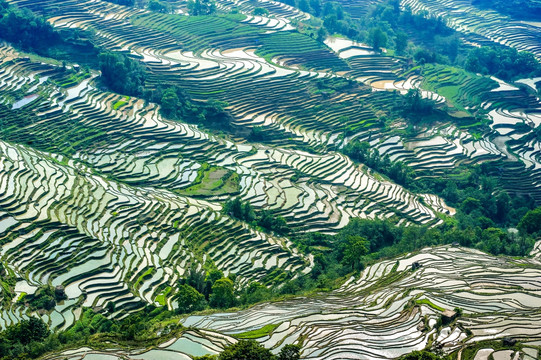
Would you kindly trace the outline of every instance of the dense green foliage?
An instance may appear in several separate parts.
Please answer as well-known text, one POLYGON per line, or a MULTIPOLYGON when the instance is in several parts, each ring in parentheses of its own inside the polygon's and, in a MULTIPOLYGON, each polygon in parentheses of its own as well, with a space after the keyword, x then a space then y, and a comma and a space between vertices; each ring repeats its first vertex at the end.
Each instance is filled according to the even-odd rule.
POLYGON ((449 205, 457 209, 456 221, 462 227, 479 227, 483 228, 499 226, 504 227, 516 227, 520 220, 527 212, 535 207, 535 203, 532 198, 510 194, 500 189, 497 178, 492 174, 498 170, 489 165, 469 166, 467 170, 463 169, 463 176, 446 179, 441 177, 426 177, 416 180, 413 189, 419 192, 432 192, 444 198, 449 205))
POLYGON ((283 235, 287 234, 289 232, 289 228, 284 218, 279 216, 277 217, 272 214, 269 210, 261 210, 255 211, 249 202, 243 202, 239 197, 226 202, 223 208, 223 212, 233 217, 251 224, 256 227, 260 227, 268 231, 283 235))
POLYGON ((269 11, 267 9, 260 7, 255 7, 253 11, 253 15, 258 16, 265 16, 269 15, 269 11))
POLYGON ((144 97, 154 102, 161 104, 161 114, 167 118, 186 121, 199 124, 209 128, 224 130, 230 129, 230 125, 231 119, 225 110, 227 103, 215 100, 211 100, 205 103, 196 103, 190 99, 186 92, 181 88, 177 86, 166 86, 158 86, 156 90, 149 90, 145 92, 144 97))
POLYGON ((19 301, 26 303, 33 310, 38 310, 42 309, 48 311, 54 308, 57 303, 67 298, 63 290, 57 290, 49 285, 40 287, 33 295, 27 295, 19 301))
POLYGON ((0 0, 0 37, 6 41, 10 42, 24 50, 44 53, 47 48, 60 42, 60 37, 50 24, 43 18, 35 15, 30 11, 26 9, 22 10, 9 5, 4 0, 0 0))
POLYGON ((270 360, 298 360, 300 357, 300 347, 297 345, 285 345, 277 356, 254 340, 240 340, 239 342, 226 346, 222 352, 217 356, 208 355, 196 358, 193 360, 270 360))
POLYGON ((405 355, 399 358, 401 360, 439 360, 442 358, 441 357, 431 352, 424 350, 420 351, 415 351, 411 353, 405 355))
POLYGON ((204 309, 206 305, 205 296, 199 292, 191 286, 186 284, 179 284, 175 298, 177 300, 179 312, 183 312, 188 313, 195 311, 199 311, 204 309))
POLYGON ((526 52, 519 52, 513 48, 496 48, 482 47, 471 50, 466 60, 465 65, 466 70, 487 75, 494 75, 499 78, 506 80, 511 80, 518 77, 533 77, 541 75, 541 64, 535 58, 533 54, 526 52))
POLYGON ((16 324, 8 326, 5 330, 0 332, 0 359, 7 358, 13 358, 29 356, 35 358, 51 348, 51 343, 44 341, 49 336, 49 331, 46 324, 40 319, 31 316, 31 318, 23 320, 16 324))
POLYGON ((377 171, 388 176, 397 183, 405 186, 409 186, 413 183, 413 179, 415 174, 413 170, 401 162, 391 162, 391 161, 388 155, 381 156, 378 150, 374 148, 372 148, 368 142, 362 142, 358 140, 353 140, 346 145, 342 150, 345 155, 349 156, 352 160, 360 162, 377 171))
POLYGON ((216 5, 214 1, 210 0, 189 0, 188 3, 188 9, 191 15, 197 16, 204 15, 208 15, 213 14, 216 10, 216 5))
MULTIPOLYGON (((345 275, 352 270, 358 270, 363 268, 365 264, 371 263, 379 259, 392 257, 428 246, 434 246, 446 244, 455 244, 467 247, 473 247, 496 255, 503 254, 518 256, 526 256, 533 247, 536 238, 531 236, 524 232, 519 233, 496 227, 490 223, 484 223, 480 220, 478 225, 469 225, 451 222, 434 228, 416 225, 404 226, 396 226, 391 220, 382 220, 352 219, 349 224, 333 236, 315 233, 304 234, 293 239, 300 249, 314 255, 315 265, 310 275, 311 279, 307 279, 291 284, 294 288, 327 287, 332 286, 334 280, 345 275), (362 249, 363 245, 367 247, 368 252, 362 249), (352 264, 352 260, 357 260, 358 264, 352 264)), ((535 213, 541 213, 540 209, 535 213)))
POLYGON ((101 72, 101 78, 108 88, 118 93, 134 96, 139 96, 143 93, 144 89, 146 74, 144 67, 137 62, 123 55, 110 52, 104 52, 99 55, 99 64, 101 72))
POLYGON ((43 56, 51 57, 60 60, 68 60, 81 62, 85 65, 95 65, 98 52, 96 48, 88 41, 84 32, 77 29, 70 29, 69 31, 59 32, 50 25, 44 17, 38 16, 27 9, 22 10, 15 7, 2 0, 0 0, 0 39, 4 40, 11 43, 16 47, 24 51, 33 52, 43 56))
POLYGON ((528 234, 539 234, 541 231, 541 208, 536 208, 536 209, 528 211, 524 217, 519 221, 518 228, 522 231, 528 234))
POLYGON ((150 11, 158 12, 163 13, 170 13, 172 12, 172 8, 170 4, 164 1, 154 0, 150 0, 147 6, 150 11))

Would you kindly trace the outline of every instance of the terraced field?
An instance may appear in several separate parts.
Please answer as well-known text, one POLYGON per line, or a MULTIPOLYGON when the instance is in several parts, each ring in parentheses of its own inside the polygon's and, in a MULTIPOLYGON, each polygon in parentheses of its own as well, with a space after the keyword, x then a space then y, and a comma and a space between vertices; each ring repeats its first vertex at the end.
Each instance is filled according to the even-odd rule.
MULTIPOLYGON (((119 316, 124 316, 147 302, 151 303, 192 264, 202 264, 208 255, 219 268, 236 273, 247 281, 262 278, 278 267, 291 274, 310 270, 310 258, 302 258, 286 239, 274 237, 249 229, 244 225, 220 214, 222 203, 230 195, 200 190, 200 177, 238 177, 231 190, 257 206, 263 206, 283 215, 292 226, 299 229, 329 231, 344 226, 351 216, 388 216, 404 213, 411 219, 425 223, 437 223, 436 212, 452 213, 439 198, 426 196, 424 201, 395 184, 380 180, 339 153, 320 155, 260 145, 237 144, 202 132, 195 126, 163 120, 155 107, 137 99, 99 91, 93 85, 93 74, 73 86, 62 87, 66 77, 60 68, 18 59, 14 49, 3 47, 1 80, 4 97, 5 128, 10 130, 2 144, 2 216, 3 258, 23 281, 18 284, 15 294, 31 294, 41 284, 63 285, 70 300, 49 318, 53 327, 68 327, 77 316, 80 306, 101 306, 110 301, 116 302, 119 316), (79 249, 77 257, 63 262, 67 250, 79 249), (303 175, 296 180, 291 178, 298 173, 303 175), (18 116, 6 116, 13 110, 18 116)), ((6 310, 2 316, 4 326, 25 315, 16 308, 6 310)))
POLYGON ((425 10, 435 16, 441 16, 451 26, 457 30, 466 34, 473 34, 478 35, 481 42, 486 41, 499 43, 508 46, 513 47, 521 51, 528 51, 536 55, 538 58, 541 57, 541 29, 538 23, 533 22, 515 21, 506 16, 495 11, 487 10, 482 10, 471 5, 471 1, 463 1, 441 0, 436 1, 420 0, 405 0, 400 2, 402 6, 408 6, 415 12, 425 10))
MULTIPOLYGON (((130 353, 113 351, 95 353, 126 356, 135 359, 149 359, 154 356, 188 360, 187 356, 218 352, 225 344, 236 341, 233 336, 273 324, 272 330, 257 340, 276 351, 286 344, 301 342, 303 346, 302 357, 306 359, 390 359, 415 350, 423 349, 429 343, 435 344, 446 353, 460 349, 463 345, 507 336, 529 340, 521 352, 526 357, 537 356, 541 332, 541 321, 538 310, 541 288, 538 258, 519 260, 492 257, 477 251, 456 247, 436 247, 409 254, 396 260, 383 261, 364 270, 359 279, 352 278, 336 291, 309 298, 297 298, 277 303, 260 305, 238 313, 221 313, 205 316, 189 316, 182 321, 183 325, 206 329, 198 332, 188 331, 178 340, 174 339, 152 350, 138 349, 130 353), (463 308, 463 315, 449 325, 437 323, 442 310, 456 307, 463 308), (416 271, 411 270, 413 262, 422 266, 416 271)), ((71 359, 80 359, 84 353, 94 354, 92 349, 81 349, 61 355, 71 359)), ((58 360, 64 357, 50 357, 58 360)))
MULTIPOLYGON (((186 122, 163 119, 156 104, 100 90, 97 73, 81 71, 74 77, 57 66, 27 59, 5 43, 0 48, 0 258, 18 277, 14 301, 0 312, 0 328, 32 315, 15 300, 22 294, 32 294, 41 284, 62 285, 69 299, 42 318, 54 329, 67 329, 81 314, 81 309, 115 303, 115 318, 122 318, 148 304, 161 302, 172 310, 177 306, 169 289, 189 268, 211 262, 226 273, 237 273, 240 286, 254 280, 271 281, 276 272, 291 278, 311 270, 313 257, 301 254, 287 238, 261 231, 221 213, 224 202, 236 195, 253 206, 283 217, 294 232, 318 231, 333 234, 354 218, 396 217, 402 223, 435 225, 456 212, 433 194, 414 194, 365 166, 356 164, 337 150, 357 138, 395 161, 403 161, 423 176, 447 174, 462 164, 494 163, 503 185, 513 192, 528 193, 541 203, 541 146, 535 130, 541 123, 541 105, 538 98, 512 84, 447 67, 410 68, 403 60, 375 53, 364 44, 331 37, 323 44, 294 30, 293 21, 310 16, 292 7, 273 1, 219 1, 219 8, 237 8, 239 13, 207 18, 153 13, 100 1, 9 0, 44 15, 58 28, 80 28, 93 31, 97 44, 139 60, 150 70, 149 88, 165 83, 179 85, 198 101, 225 100, 235 128, 231 137, 210 133, 186 122), (408 127, 406 123, 385 123, 404 93, 416 87, 450 113, 439 122, 408 127), (260 129, 266 136, 260 141, 248 141, 251 130, 260 129), (489 120, 491 129, 478 134, 476 124, 489 120), (252 16, 255 6, 269 10, 269 16, 252 16)), ((458 340, 472 342, 508 335, 539 340, 539 256, 529 260, 494 258, 474 251, 453 247, 428 249, 396 260, 383 261, 365 270, 360 279, 351 279, 336 292, 259 306, 239 313, 188 317, 181 322, 194 328, 155 349, 113 350, 104 352, 114 357, 144 359, 164 358, 185 359, 206 353, 216 353, 235 340, 234 335, 272 324, 277 326, 259 341, 277 351, 285 344, 302 341, 304 359, 393 358, 436 342, 447 352, 458 349, 458 340), (463 308, 465 315, 450 327, 435 328, 440 308, 463 308), (408 270, 415 260, 424 265, 414 273, 408 270), (427 331, 417 326, 426 319, 427 331)), ((459 1, 452 23, 496 41, 540 54, 532 43, 541 44, 531 27, 502 26, 498 36, 459 1)), ((107 359, 107 355, 81 348, 49 359, 107 359)), ((427 6, 436 13, 443 2, 406 2, 417 11, 427 6)))

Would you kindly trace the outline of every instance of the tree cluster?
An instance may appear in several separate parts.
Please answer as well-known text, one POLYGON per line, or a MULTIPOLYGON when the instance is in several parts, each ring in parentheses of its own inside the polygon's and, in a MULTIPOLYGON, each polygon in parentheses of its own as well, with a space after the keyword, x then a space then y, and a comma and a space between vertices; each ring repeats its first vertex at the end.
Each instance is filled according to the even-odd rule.
POLYGON ((33 310, 44 310, 49 311, 53 309, 57 303, 67 298, 63 290, 62 291, 58 291, 50 285, 45 285, 36 290, 34 294, 30 295, 26 295, 21 301, 27 304, 33 310))
POLYGON ((234 282, 235 278, 233 274, 228 277, 224 277, 222 272, 215 268, 208 271, 192 268, 187 273, 185 277, 179 281, 178 290, 174 298, 178 304, 178 312, 185 313, 202 310, 209 306, 213 308, 229 308, 237 305, 238 301, 235 292, 234 282))
POLYGON ((0 359, 5 358, 23 358, 26 356, 34 358, 49 350, 53 346, 44 340, 49 336, 49 331, 46 324, 40 319, 31 316, 31 318, 22 320, 17 324, 8 326, 5 330, 0 332, 0 359))
POLYGON ((206 102, 195 103, 182 88, 172 85, 163 85, 154 90, 148 90, 143 96, 150 101, 155 102, 161 105, 161 114, 165 117, 170 119, 181 120, 194 123, 208 127, 223 130, 230 130, 231 126, 231 118, 225 109, 228 105, 226 102, 215 100, 210 100, 206 102))
POLYGON ((131 96, 138 96, 143 95, 146 77, 146 70, 140 63, 122 54, 110 52, 102 52, 99 56, 99 65, 101 72, 101 79, 108 88, 115 92, 131 96))
MULTIPOLYGON (((314 286, 320 288, 331 287, 334 281, 352 271, 362 270, 366 264, 374 262, 381 258, 393 257, 425 247, 456 243, 462 246, 475 248, 496 255, 502 254, 516 256, 523 256, 529 253, 533 247, 537 236, 541 235, 540 223, 541 215, 541 208, 530 212, 522 218, 519 232, 514 231, 487 224, 470 225, 460 224, 446 224, 436 227, 432 227, 418 225, 402 226, 396 226, 392 220, 384 220, 352 219, 349 224, 333 236, 315 233, 304 234, 293 239, 301 251, 314 254, 314 267, 310 275, 310 279, 301 279, 305 286, 314 286)), ((298 292, 299 284, 295 283, 289 286, 295 286, 298 292)))
POLYGON ((249 202, 243 202, 239 197, 226 202, 223 208, 223 212, 237 219, 244 221, 253 225, 253 226, 260 227, 266 230, 277 234, 284 235, 289 232, 289 228, 284 218, 279 216, 275 216, 268 210, 261 210, 255 211, 249 202))
POLYGON ((162 13, 171 13, 173 9, 172 8, 171 4, 165 1, 154 0, 150 0, 148 3, 147 7, 150 11, 162 13))
POLYGON ((44 54, 48 48, 59 43, 61 39, 59 35, 49 23, 42 17, 37 16, 27 9, 22 10, 10 5, 5 0, 0 0, 0 38, 13 44, 23 50, 28 51, 34 51, 44 54))
POLYGON ((479 166, 469 166, 465 176, 451 179, 432 177, 422 177, 413 184, 412 189, 418 192, 431 192, 444 198, 449 205, 457 209, 456 221, 463 227, 474 227, 478 226, 482 228, 493 227, 516 227, 520 220, 527 212, 535 207, 535 201, 530 197, 519 195, 511 196, 498 185, 498 177, 494 175, 499 173, 499 168, 486 164, 479 166))
POLYGON ((387 154, 382 157, 377 149, 371 147, 369 143, 355 139, 355 140, 349 142, 341 151, 355 161, 362 163, 371 168, 381 173, 386 175, 398 184, 408 187, 413 184, 413 180, 415 176, 415 172, 409 167, 402 162, 397 161, 392 162, 387 154))
POLYGON ((278 355, 277 356, 254 340, 240 340, 239 342, 226 346, 222 352, 217 356, 208 355, 196 358, 193 360, 296 360, 300 359, 300 346, 290 344, 283 346, 278 355))
POLYGON ((519 77, 533 77, 541 75, 541 64, 535 58, 533 54, 526 52, 518 52, 515 48, 492 47, 482 47, 473 49, 469 52, 465 62, 465 69, 469 71, 486 75, 493 75, 504 80, 512 80, 519 77))
POLYGON ((188 10, 191 15, 197 16, 206 15, 210 15, 216 12, 216 4, 214 1, 210 0, 189 0, 187 6, 188 6, 188 10))

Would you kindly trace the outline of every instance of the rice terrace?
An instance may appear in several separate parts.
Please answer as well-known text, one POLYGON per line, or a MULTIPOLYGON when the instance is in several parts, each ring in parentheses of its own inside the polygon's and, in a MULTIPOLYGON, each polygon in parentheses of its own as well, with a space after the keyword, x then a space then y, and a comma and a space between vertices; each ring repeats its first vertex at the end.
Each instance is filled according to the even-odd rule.
POLYGON ((533 0, 0 0, 0 359, 91 360, 213 360, 378 359, 431 360, 541 360, 541 2, 533 0))

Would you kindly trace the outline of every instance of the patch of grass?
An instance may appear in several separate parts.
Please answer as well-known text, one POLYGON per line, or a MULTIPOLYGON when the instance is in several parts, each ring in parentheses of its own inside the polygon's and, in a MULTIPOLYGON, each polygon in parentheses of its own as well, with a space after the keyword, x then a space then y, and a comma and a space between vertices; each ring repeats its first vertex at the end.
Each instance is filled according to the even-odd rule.
POLYGON ((216 166, 210 166, 207 164, 203 164, 198 173, 198 175, 193 185, 187 188, 176 191, 182 195, 197 196, 211 196, 225 194, 236 194, 239 190, 240 179, 238 174, 232 171, 216 166))
POLYGON ((137 288, 140 283, 145 279, 149 277, 153 274, 154 270, 155 269, 151 267, 144 273, 140 276, 139 277, 134 285, 134 288, 137 288))
POLYGON ((442 312, 446 310, 445 309, 432 303, 429 299, 419 299, 415 301, 416 304, 421 305, 426 305, 434 309, 442 312))
POLYGON ((116 110, 122 106, 128 103, 129 99, 129 97, 125 97, 121 100, 119 100, 113 105, 113 109, 116 110))
POLYGON ((24 292, 22 292, 19 296, 17 300, 17 302, 19 302, 23 301, 23 300, 27 294, 24 292))
POLYGON ((159 303, 161 306, 165 306, 167 303, 166 304, 166 299, 167 295, 171 292, 172 289, 169 285, 163 292, 156 297, 155 301, 159 303))
POLYGON ((235 334, 234 336, 239 339, 254 339, 259 338, 265 336, 269 334, 276 329, 279 325, 280 324, 269 324, 259 329, 245 332, 239 334, 235 334))

